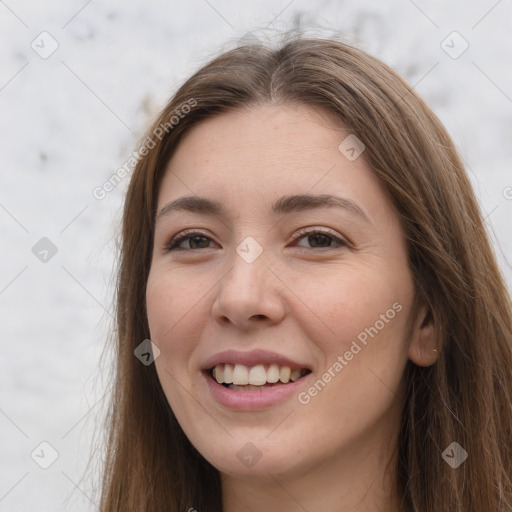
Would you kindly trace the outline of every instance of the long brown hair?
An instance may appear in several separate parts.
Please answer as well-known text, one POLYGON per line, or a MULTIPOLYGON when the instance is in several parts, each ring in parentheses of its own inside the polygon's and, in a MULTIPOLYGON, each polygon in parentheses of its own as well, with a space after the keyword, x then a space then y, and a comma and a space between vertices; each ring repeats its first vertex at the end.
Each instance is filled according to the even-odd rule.
POLYGON ((196 451, 181 429, 163 393, 154 365, 144 366, 134 355, 134 349, 150 335, 145 308, 145 290, 151 263, 157 192, 166 166, 183 134, 206 118, 261 103, 301 103, 329 111, 365 144, 364 158, 390 194, 408 244, 410 269, 414 277, 417 297, 430 307, 430 314, 442 340, 436 364, 423 368, 409 361, 404 376, 406 394, 399 437, 397 474, 404 512, 510 512, 512 505, 512 319, 510 298, 489 243, 475 196, 455 146, 437 117, 406 81, 379 60, 338 40, 292 38, 276 49, 255 45, 234 48, 213 59, 183 84, 148 130, 145 140, 146 149, 135 167, 125 200, 116 299, 116 368, 100 508, 102 512, 183 511, 193 508, 203 512, 221 512, 222 502, 219 472, 196 451), (470 455, 456 470, 443 460, 442 452, 455 441, 470 455))

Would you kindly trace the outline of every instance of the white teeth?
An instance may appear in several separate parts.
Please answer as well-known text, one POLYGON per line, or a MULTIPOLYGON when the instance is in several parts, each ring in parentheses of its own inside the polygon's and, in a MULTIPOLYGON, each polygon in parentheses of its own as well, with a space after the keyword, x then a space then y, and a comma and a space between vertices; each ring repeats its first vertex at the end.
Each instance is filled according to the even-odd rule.
POLYGON ((215 367, 215 378, 218 383, 222 383, 224 381, 224 377, 223 375, 224 371, 223 367, 219 365, 215 367))
POLYGON ((288 367, 281 367, 280 372, 280 381, 283 383, 288 383, 290 379, 291 373, 291 369, 288 367))
POLYGON ((302 371, 300 370, 293 370, 292 372, 291 370, 290 380, 294 382, 295 381, 299 379, 302 375, 302 371))
POLYGON ((267 373, 263 365, 258 365, 251 368, 249 372, 248 383, 251 385, 264 385, 267 381, 267 373))
POLYGON ((267 382, 272 383, 277 383, 279 380, 280 371, 279 370, 279 366, 276 364, 271 364, 267 372, 267 382))
POLYGON ((233 382, 233 365, 229 364, 225 364, 224 367, 224 383, 228 384, 232 384, 233 382))
MULTIPOLYGON (((233 377, 233 384, 238 385, 245 385, 249 384, 249 375, 248 368, 243 365, 237 364, 234 366, 233 377)), ((216 368, 220 366, 219 364, 216 368)))
POLYGON ((293 371, 287 366, 280 367, 278 364, 273 363, 268 366, 268 369, 262 364, 250 367, 240 364, 220 364, 215 366, 212 372, 213 378, 220 384, 233 384, 233 386, 248 386, 246 389, 256 386, 264 386, 270 384, 295 382, 308 372, 306 369, 294 369, 293 371))

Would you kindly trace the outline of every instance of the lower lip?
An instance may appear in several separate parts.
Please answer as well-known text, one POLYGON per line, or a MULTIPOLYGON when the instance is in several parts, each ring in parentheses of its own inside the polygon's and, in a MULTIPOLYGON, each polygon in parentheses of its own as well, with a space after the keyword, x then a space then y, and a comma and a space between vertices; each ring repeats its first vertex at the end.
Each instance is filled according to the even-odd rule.
POLYGON ((218 383, 210 377, 208 373, 203 373, 210 391, 216 401, 225 407, 236 410, 255 410, 268 408, 285 400, 297 393, 311 374, 304 376, 297 381, 261 390, 248 391, 232 390, 218 383))

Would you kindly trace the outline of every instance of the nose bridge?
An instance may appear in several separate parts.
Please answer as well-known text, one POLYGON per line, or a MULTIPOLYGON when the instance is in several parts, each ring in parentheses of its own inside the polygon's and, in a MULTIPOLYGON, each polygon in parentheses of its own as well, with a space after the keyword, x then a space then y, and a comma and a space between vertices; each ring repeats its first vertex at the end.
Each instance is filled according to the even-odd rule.
POLYGON ((280 321, 284 313, 284 306, 276 285, 275 278, 272 273, 267 267, 269 254, 255 238, 248 236, 234 249, 229 261, 229 269, 219 286, 213 307, 213 315, 218 319, 229 320, 240 327, 245 325, 252 318, 264 319, 275 321, 280 321))
POLYGON ((268 270, 266 267, 267 253, 259 242, 253 236, 248 236, 242 240, 233 253, 230 260, 230 270, 227 277, 226 287, 233 284, 233 290, 230 290, 238 296, 238 300, 257 299, 257 295, 261 292, 267 281, 265 274, 268 270))

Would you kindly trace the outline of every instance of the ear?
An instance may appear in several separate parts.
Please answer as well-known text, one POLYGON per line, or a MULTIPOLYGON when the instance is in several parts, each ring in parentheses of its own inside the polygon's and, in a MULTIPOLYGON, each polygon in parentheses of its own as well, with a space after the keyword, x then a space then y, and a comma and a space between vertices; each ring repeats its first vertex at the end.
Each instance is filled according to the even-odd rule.
POLYGON ((430 309, 424 305, 420 305, 417 309, 415 317, 413 319, 411 333, 411 339, 408 354, 409 359, 417 365, 424 367, 430 366, 436 362, 439 355, 440 346, 440 342, 430 309))

